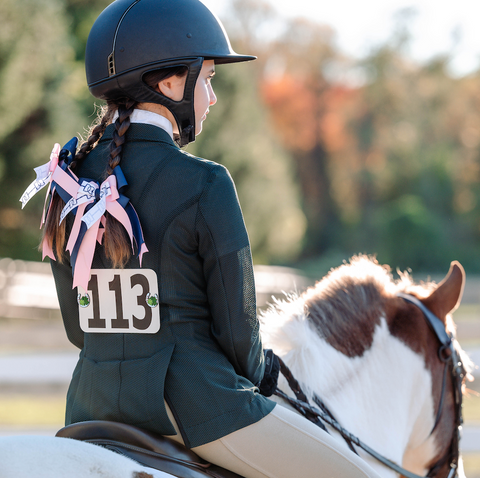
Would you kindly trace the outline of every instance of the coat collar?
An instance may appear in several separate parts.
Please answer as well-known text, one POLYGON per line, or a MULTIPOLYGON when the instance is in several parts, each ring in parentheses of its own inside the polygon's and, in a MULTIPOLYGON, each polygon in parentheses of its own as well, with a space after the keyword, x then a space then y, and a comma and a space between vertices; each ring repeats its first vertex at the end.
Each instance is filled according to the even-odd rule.
MULTIPOLYGON (((133 110, 133 112, 130 116, 130 122, 132 123, 149 124, 160 127, 166 131, 170 136, 173 140, 173 127, 171 122, 165 117, 157 113, 148 110, 138 109, 138 108, 133 110)), ((112 123, 114 123, 118 117, 118 110, 114 115, 112 119, 112 123)))
MULTIPOLYGON (((170 136, 169 133, 160 127, 151 124, 137 123, 131 123, 131 124, 126 133, 126 142, 139 142, 143 141, 152 142, 159 142, 168 144, 178 148, 176 144, 170 136)), ((109 142, 112 141, 115 128, 114 123, 107 126, 104 134, 100 139, 99 143, 109 142)))

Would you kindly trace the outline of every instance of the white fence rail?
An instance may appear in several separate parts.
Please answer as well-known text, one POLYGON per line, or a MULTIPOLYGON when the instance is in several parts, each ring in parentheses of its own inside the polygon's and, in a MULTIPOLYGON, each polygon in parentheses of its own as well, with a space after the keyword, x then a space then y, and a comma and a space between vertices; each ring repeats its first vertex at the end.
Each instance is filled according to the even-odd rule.
MULTIPOLYGON (((0 262, 0 317, 7 318, 55 318, 60 317, 58 300, 56 294, 54 280, 48 263, 22 261, 3 258, 0 262)), ((310 281, 303 276, 296 270, 283 267, 265 266, 255 266, 255 277, 258 305, 262 306, 271 300, 272 295, 278 296, 295 291, 300 292, 310 285, 310 281)))

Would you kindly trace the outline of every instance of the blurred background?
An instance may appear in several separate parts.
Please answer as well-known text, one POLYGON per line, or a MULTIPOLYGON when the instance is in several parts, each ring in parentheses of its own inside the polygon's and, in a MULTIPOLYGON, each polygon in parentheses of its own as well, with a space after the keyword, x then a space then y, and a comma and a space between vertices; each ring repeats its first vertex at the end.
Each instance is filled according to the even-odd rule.
MULTIPOLYGON (((275 292, 303 288, 355 253, 375 254, 380 262, 401 270, 410 269, 415 279, 443 278, 452 260, 460 260, 468 275, 466 298, 456 317, 461 343, 475 355, 480 347, 480 248, 480 35, 478 29, 480 6, 477 0, 442 2, 431 0, 338 1, 334 2, 243 0, 204 0, 223 20, 236 52, 258 55, 256 62, 218 67, 213 86, 218 98, 197 141, 186 148, 190 152, 226 165, 236 183, 252 245, 261 305, 275 292)), ((1 0, 0 5, 0 367, 0 433, 7 434, 28 430, 49 431, 62 426, 65 389, 75 360, 75 350, 64 337, 48 264, 38 264, 39 223, 44 195, 39 193, 22 212, 18 198, 35 176, 32 168, 47 162, 54 142, 65 143, 74 135, 84 136, 96 116, 96 105, 85 84, 84 49, 90 26, 109 0, 1 0)), ((467 423, 473 431, 466 457, 469 478, 480 477, 480 403, 474 395, 467 402, 467 423)))

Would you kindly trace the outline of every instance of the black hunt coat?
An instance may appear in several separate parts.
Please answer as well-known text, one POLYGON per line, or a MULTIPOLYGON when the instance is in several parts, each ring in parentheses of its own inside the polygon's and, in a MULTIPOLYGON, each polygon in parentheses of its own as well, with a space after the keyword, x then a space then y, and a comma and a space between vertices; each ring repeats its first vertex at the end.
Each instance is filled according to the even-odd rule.
MULTIPOLYGON (((67 336, 81 351, 67 395, 66 424, 90 420, 111 420, 135 425, 163 435, 176 434, 166 414, 164 399, 171 407, 187 446, 194 447, 207 443, 258 421, 271 411, 275 404, 258 393, 256 386, 263 377, 264 362, 256 310, 254 280, 249 242, 235 188, 228 171, 221 165, 195 157, 179 149, 164 130, 152 125, 133 123, 128 130, 121 166, 128 182, 126 193, 138 213, 149 252, 144 255, 142 267, 155 270, 158 280, 161 326, 156 334, 85 333, 80 329, 76 289, 72 291, 72 272, 70 266, 51 261, 67 336)), ((113 128, 111 124, 97 146, 87 157, 79 169, 79 176, 103 181, 113 128)), ((110 268, 101 247, 97 246, 92 269, 110 268)), ((139 268, 138 259, 132 259, 126 268, 139 268)))

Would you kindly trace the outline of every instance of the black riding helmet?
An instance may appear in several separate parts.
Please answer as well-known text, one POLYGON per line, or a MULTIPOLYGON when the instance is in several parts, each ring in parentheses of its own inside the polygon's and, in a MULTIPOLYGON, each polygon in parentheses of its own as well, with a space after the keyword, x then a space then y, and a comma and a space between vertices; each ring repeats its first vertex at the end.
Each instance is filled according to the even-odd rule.
POLYGON ((89 89, 93 96, 106 100, 115 100, 127 97, 139 102, 148 102, 160 104, 167 107, 175 117, 180 133, 180 142, 182 146, 195 140, 194 90, 196 81, 204 60, 214 60, 216 64, 230 63, 254 60, 255 56, 239 55, 232 50, 228 37, 219 19, 199 0, 116 0, 103 11, 94 23, 88 38, 86 50, 86 73, 89 89), (145 74, 162 68, 184 66, 188 67, 184 96, 181 101, 173 101, 147 85, 143 80, 145 74))

